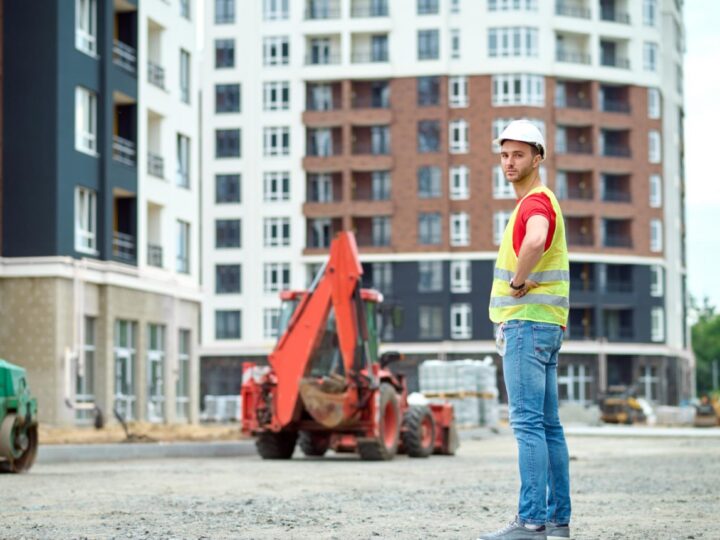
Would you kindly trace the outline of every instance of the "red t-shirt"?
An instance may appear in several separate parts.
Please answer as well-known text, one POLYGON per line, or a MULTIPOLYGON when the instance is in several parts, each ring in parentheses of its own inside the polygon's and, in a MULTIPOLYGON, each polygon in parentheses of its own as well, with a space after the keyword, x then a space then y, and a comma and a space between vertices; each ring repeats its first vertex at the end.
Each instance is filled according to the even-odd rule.
POLYGON ((543 193, 536 193, 525 198, 521 204, 515 222, 513 232, 513 248, 517 257, 519 254, 520 248, 526 233, 527 222, 530 217, 536 215, 540 215, 546 218, 549 223, 549 228, 545 246, 545 252, 550 247, 554 235, 556 224, 556 215, 551 202, 547 195, 543 193))

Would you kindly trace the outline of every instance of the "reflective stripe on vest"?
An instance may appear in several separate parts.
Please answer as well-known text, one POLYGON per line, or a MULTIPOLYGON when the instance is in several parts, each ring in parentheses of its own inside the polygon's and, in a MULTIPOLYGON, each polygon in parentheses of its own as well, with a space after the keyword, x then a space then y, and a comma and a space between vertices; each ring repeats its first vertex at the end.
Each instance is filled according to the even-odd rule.
POLYGON ((498 253, 489 307, 490 319, 496 323, 517 319, 551 323, 563 326, 567 324, 569 308, 569 268, 563 216, 559 205, 553 193, 544 186, 538 186, 530 191, 526 196, 543 192, 550 200, 556 215, 555 233, 548 248, 526 279, 538 282, 538 287, 531 289, 525 296, 517 298, 513 296, 509 283, 515 273, 517 266, 517 258, 513 246, 513 231, 519 208, 522 200, 518 202, 507 224, 498 253))

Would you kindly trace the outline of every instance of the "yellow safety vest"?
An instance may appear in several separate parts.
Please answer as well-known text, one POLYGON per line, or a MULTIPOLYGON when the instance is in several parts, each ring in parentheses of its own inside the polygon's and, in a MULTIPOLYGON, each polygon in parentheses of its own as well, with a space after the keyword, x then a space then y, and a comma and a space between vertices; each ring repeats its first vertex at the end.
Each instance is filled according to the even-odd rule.
POLYGON ((569 312, 569 265, 563 216, 559 205, 553 193, 546 186, 538 186, 530 191, 517 204, 507 224, 499 250, 495 268, 489 308, 490 318, 495 324, 511 320, 525 320, 548 323, 566 326, 569 312), (518 298, 513 297, 509 283, 516 271, 518 258, 513 248, 513 231, 518 211, 525 197, 542 192, 548 197, 556 214, 555 232, 550 245, 527 278, 538 283, 538 287, 529 290, 525 296, 518 298))

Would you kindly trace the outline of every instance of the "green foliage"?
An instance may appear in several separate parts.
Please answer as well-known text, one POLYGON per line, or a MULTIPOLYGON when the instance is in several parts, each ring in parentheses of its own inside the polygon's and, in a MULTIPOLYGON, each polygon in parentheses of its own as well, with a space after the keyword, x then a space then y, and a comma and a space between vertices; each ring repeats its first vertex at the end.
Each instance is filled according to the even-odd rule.
POLYGON ((697 363, 697 387, 698 395, 707 394, 713 391, 718 392, 720 388, 713 388, 712 373, 712 361, 720 361, 720 314, 716 314, 714 306, 710 304, 708 299, 704 298, 701 307, 691 300, 698 321, 692 326, 692 344, 697 363))

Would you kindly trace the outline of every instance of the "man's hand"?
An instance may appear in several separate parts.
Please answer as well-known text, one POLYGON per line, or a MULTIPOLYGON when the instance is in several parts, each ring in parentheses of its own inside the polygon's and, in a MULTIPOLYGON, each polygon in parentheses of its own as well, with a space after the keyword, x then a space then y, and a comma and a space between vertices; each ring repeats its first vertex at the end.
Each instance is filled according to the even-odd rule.
POLYGON ((511 295, 516 298, 520 298, 526 295, 528 291, 538 286, 538 283, 532 280, 526 279, 523 287, 517 290, 511 289, 511 295))

